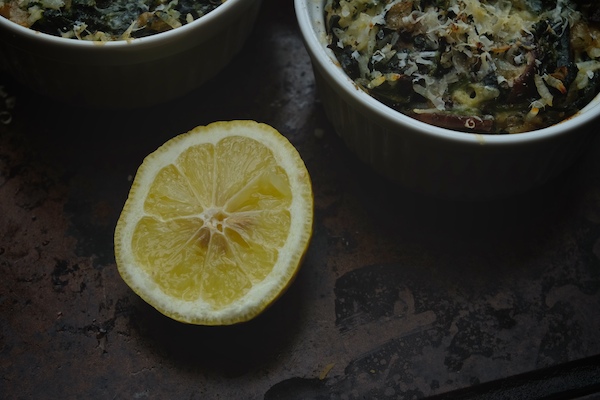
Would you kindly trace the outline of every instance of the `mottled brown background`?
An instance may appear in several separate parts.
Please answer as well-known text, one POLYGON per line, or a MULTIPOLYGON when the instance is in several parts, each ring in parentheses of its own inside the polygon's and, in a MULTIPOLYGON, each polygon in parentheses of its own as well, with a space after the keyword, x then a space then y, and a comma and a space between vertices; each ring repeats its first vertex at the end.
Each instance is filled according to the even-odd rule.
POLYGON ((32 94, 5 75, 0 82, 16 100, 11 123, 0 128, 0 398, 187 399, 413 399, 451 394, 448 398, 551 398, 555 395, 592 398, 600 388, 600 142, 595 138, 580 161, 556 180, 527 194, 485 203, 450 202, 410 193, 392 186, 358 163, 344 146, 323 114, 309 61, 298 30, 291 0, 265 0, 255 29, 246 46, 229 67, 196 92, 166 105, 129 111, 84 110, 32 94), (215 120, 252 119, 274 125, 300 150, 313 179, 315 198, 315 233, 302 269, 290 290, 272 308, 252 322, 238 326, 214 328, 183 325, 165 318, 134 295, 117 275, 111 236, 133 176, 142 158, 172 136, 215 120))

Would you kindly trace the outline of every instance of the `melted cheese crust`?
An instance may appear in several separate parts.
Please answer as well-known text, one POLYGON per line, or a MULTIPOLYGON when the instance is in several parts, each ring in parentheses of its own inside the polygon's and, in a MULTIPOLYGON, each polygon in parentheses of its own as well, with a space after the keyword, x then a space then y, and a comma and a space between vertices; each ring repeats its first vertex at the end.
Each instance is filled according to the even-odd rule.
MULTIPOLYGON (((502 91, 509 91, 521 83, 524 75, 534 70, 531 86, 535 85, 535 96, 528 101, 527 119, 536 117, 541 110, 552 107, 556 93, 564 93, 567 89, 560 74, 542 69, 535 29, 544 21, 556 32, 575 37, 578 26, 586 26, 580 36, 587 42, 578 49, 573 45, 578 71, 574 84, 582 90, 600 67, 600 34, 585 23, 584 17, 569 0, 558 0, 554 7, 536 11, 528 0, 502 0, 490 1, 468 0, 431 1, 407 0, 328 0, 325 10, 333 46, 338 52, 349 51, 358 71, 353 77, 357 83, 370 92, 386 85, 392 87, 400 80, 409 78, 412 90, 427 101, 417 104, 409 111, 420 114, 452 112, 489 118, 481 113, 481 104, 500 99, 502 91), (444 2, 445 7, 435 6, 444 2)), ((513 127, 506 131, 530 130, 529 126, 513 127)))

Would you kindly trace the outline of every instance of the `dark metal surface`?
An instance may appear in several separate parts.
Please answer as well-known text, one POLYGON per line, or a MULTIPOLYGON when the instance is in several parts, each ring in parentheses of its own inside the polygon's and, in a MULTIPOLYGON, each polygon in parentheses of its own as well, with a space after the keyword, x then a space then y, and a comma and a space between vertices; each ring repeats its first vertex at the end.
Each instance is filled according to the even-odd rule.
POLYGON ((359 399, 478 398, 501 399, 578 397, 593 398, 600 387, 600 143, 595 139, 578 164, 544 187, 512 198, 483 203, 449 202, 413 194, 391 186, 355 161, 332 130, 319 104, 310 64, 298 31, 291 1, 265 0, 255 31, 243 51, 226 70, 195 93, 163 106, 129 111, 83 110, 44 99, 3 76, 1 83, 16 100, 10 124, 0 126, 0 398, 249 399, 359 399), (112 233, 136 169, 144 157, 170 137, 215 120, 252 119, 270 124, 286 135, 302 154, 313 179, 316 210, 315 234, 300 274, 288 292, 266 313, 244 325, 214 328, 189 326, 167 319, 135 296, 118 276, 114 260, 112 233))

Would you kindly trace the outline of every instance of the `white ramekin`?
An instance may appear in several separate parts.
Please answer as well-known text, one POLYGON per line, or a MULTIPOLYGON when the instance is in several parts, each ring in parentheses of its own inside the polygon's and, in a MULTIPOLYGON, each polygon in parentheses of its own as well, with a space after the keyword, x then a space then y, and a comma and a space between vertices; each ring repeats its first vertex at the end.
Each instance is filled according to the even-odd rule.
POLYGON ((295 11, 304 42, 312 62, 317 87, 325 112, 337 133, 362 162, 388 178, 412 190, 448 198, 467 200, 481 200, 503 197, 526 191, 545 183, 566 169, 582 153, 593 129, 593 122, 600 113, 600 95, 575 116, 553 126, 535 131, 510 135, 486 135, 465 133, 437 127, 415 120, 384 105, 356 86, 352 80, 345 74, 332 51, 327 48, 328 43, 324 19, 324 0, 295 0, 295 11))
POLYGON ((262 0, 228 0, 211 12, 187 25, 168 31, 137 39, 101 43, 63 38, 27 29, 0 16, 0 68, 37 92, 73 104, 93 107, 126 108, 153 105, 173 99, 196 89, 219 72, 236 55, 252 31, 262 0))

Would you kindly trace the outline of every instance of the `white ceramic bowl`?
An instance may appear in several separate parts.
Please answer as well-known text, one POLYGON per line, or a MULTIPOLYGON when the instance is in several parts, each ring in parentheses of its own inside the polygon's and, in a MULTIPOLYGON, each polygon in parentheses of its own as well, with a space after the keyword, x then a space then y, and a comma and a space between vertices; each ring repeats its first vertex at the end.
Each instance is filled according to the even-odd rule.
POLYGON ((0 68, 37 92, 75 104, 94 107, 126 108, 153 105, 176 98, 197 88, 220 71, 242 47, 253 27, 261 4, 261 0, 228 0, 206 15, 182 27, 145 37, 126 41, 96 42, 68 39, 37 32, 0 17, 0 68))
POLYGON ((546 182, 566 169, 580 155, 588 140, 593 121, 600 113, 600 96, 596 96, 590 104, 570 119, 542 130, 510 135, 484 135, 459 132, 430 125, 416 120, 387 107, 356 86, 352 80, 345 74, 332 51, 327 48, 328 43, 324 19, 324 0, 295 0, 295 9, 300 29, 313 66, 317 88, 327 116, 337 132, 358 158, 378 172, 410 189, 447 198, 466 200, 482 200, 508 196, 529 190, 546 182))

